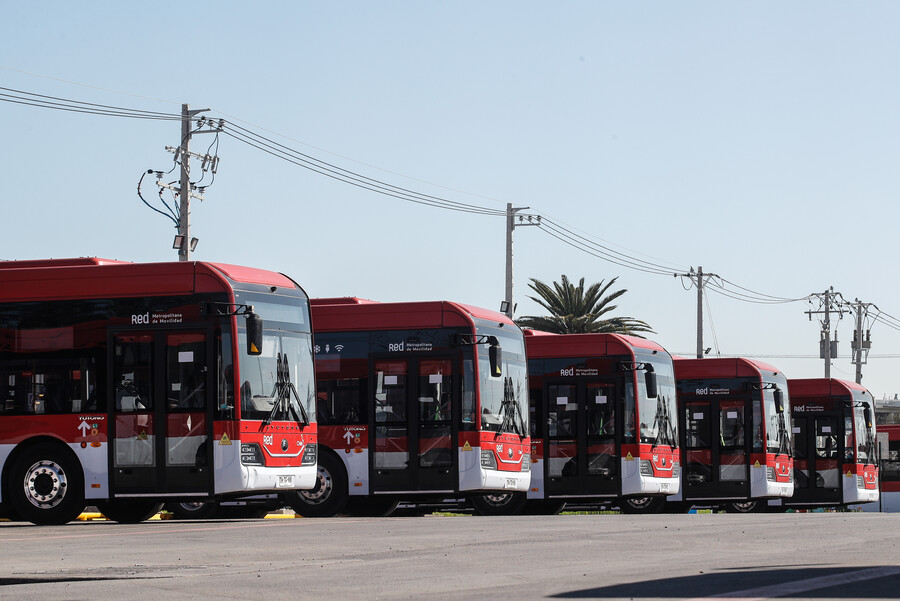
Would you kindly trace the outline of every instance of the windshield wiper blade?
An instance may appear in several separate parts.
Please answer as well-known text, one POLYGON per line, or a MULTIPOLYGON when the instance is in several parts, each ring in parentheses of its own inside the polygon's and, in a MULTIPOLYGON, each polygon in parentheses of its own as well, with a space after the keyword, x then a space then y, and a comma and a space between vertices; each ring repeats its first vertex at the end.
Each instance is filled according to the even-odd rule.
POLYGON ((276 383, 273 391, 274 403, 272 409, 264 422, 267 426, 271 423, 277 411, 281 410, 286 417, 292 415, 294 420, 301 426, 309 424, 310 420, 297 391, 290 379, 290 371, 288 365, 287 355, 279 353, 276 358, 277 372, 276 383), (297 406, 290 402, 292 395, 297 401, 297 406), (299 407, 300 414, 296 413, 299 407))
POLYGON ((653 425, 658 427, 659 432, 653 445, 654 448, 665 445, 673 448, 676 446, 674 429, 666 400, 663 395, 657 395, 657 412, 653 425))
POLYGON ((506 432, 515 433, 521 437, 525 437, 524 426, 524 422, 519 405, 516 401, 512 387, 511 379, 507 378, 504 384, 504 397, 501 406, 501 410, 503 418, 499 427, 498 432, 502 433, 506 432))

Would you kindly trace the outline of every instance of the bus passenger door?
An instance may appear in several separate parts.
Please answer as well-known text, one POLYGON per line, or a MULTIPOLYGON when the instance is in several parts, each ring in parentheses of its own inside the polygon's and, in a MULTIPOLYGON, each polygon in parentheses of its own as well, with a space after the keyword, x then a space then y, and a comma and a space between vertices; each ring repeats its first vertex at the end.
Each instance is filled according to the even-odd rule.
POLYGON ((590 494, 615 495, 619 494, 619 458, 621 454, 616 445, 616 399, 614 383, 589 382, 582 384, 580 392, 582 396, 585 416, 585 458, 584 491, 590 494))
POLYGON ((547 496, 556 496, 580 493, 580 480, 579 475, 584 456, 579 456, 578 447, 579 418, 578 405, 578 384, 548 384, 545 397, 547 417, 545 443, 545 488, 547 496))
POLYGON ((714 467, 717 455, 714 459, 714 447, 712 443, 715 429, 711 417, 713 413, 710 401, 704 400, 686 401, 683 413, 684 420, 681 425, 684 434, 683 497, 688 500, 709 498, 714 492, 717 479, 714 467))
POLYGON ((581 382, 577 383, 551 383, 547 385, 546 463, 546 491, 549 496, 616 496, 619 492, 619 455, 616 444, 615 384, 600 382, 581 382))
POLYGON ((452 400, 454 393, 453 361, 447 358, 376 359, 373 363, 374 401, 371 448, 372 466, 370 488, 374 494, 406 491, 414 493, 453 493, 458 487, 457 466, 452 400))
POLYGON ((718 441, 719 466, 718 475, 722 493, 725 498, 746 498, 750 495, 749 480, 749 455, 747 449, 747 413, 744 400, 720 399, 718 410, 719 436, 718 441))
POLYGON ((684 499, 690 500, 742 499, 749 495, 749 476, 747 442, 745 433, 747 412, 745 400, 721 399, 687 400, 683 415, 685 456, 684 475, 684 499))
POLYGON ((839 416, 822 414, 796 413, 793 416, 793 445, 795 457, 794 468, 794 494, 791 501, 801 503, 839 502, 842 500, 840 488, 841 476, 842 437, 839 428, 839 416))
POLYGON ((112 467, 111 484, 113 496, 144 496, 148 497, 183 494, 205 496, 212 492, 212 418, 211 395, 214 390, 208 363, 211 356, 211 336, 205 331, 114 332, 111 374, 114 393, 110 416, 112 467))

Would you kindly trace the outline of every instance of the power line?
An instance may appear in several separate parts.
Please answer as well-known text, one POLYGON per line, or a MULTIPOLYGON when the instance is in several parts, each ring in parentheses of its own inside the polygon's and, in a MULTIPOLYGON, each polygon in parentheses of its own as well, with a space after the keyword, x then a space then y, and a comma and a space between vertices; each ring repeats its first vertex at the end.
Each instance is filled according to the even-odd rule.
MULTIPOLYGON (((279 143, 248 128, 220 120, 221 131, 232 138, 256 149, 320 175, 379 194, 418 204, 449 210, 491 216, 505 216, 505 211, 422 193, 377 179, 317 158, 279 143)), ((545 233, 575 249, 623 268, 656 275, 669 275, 674 271, 685 271, 681 268, 637 257, 633 251, 625 252, 612 248, 613 244, 576 230, 551 217, 537 214, 529 216, 539 219, 538 224, 545 233)), ((48 109, 123 118, 158 120, 182 120, 184 115, 86 102, 9 88, 0 87, 0 101, 48 109)), ((754 291, 717 276, 710 288, 712 292, 737 301, 760 304, 777 304, 797 302, 811 297, 785 298, 754 291)), ((880 311, 872 320, 900 331, 900 320, 880 311)), ((179 162, 176 154, 173 169, 179 162)), ((162 214, 169 214, 151 207, 162 214)), ((141 201, 149 205, 141 195, 141 201)), ((163 201, 167 209, 173 210, 163 201)))
POLYGON ((105 116, 155 120, 181 120, 181 116, 176 114, 142 110, 91 103, 32 93, 0 86, 0 101, 43 108, 105 116))
POLYGON ((454 201, 449 199, 421 193, 372 178, 316 158, 273 141, 248 129, 228 123, 227 122, 222 132, 234 139, 271 155, 324 176, 364 189, 384 195, 415 203, 456 211, 495 216, 505 216, 505 211, 454 201))

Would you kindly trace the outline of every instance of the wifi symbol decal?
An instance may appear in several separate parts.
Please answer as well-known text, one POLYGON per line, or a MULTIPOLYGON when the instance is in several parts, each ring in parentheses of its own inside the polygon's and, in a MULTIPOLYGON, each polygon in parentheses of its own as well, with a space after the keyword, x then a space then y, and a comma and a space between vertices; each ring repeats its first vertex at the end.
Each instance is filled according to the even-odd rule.
POLYGON ((339 344, 337 345, 334 346, 334 347, 337 352, 341 352, 343 350, 344 346, 339 344))

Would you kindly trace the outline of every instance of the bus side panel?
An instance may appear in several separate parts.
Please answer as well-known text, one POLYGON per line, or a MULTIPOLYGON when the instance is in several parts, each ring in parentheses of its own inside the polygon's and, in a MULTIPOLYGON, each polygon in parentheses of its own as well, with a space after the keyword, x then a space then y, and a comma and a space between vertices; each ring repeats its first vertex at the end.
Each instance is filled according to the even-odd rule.
POLYGON ((108 443, 97 442, 83 449, 81 444, 68 444, 82 465, 83 471, 86 499, 109 499, 108 443))
POLYGON ((527 495, 527 499, 541 500, 545 499, 546 493, 544 487, 544 473, 545 463, 543 458, 544 448, 544 440, 536 437, 532 439, 531 460, 532 462, 530 470, 531 474, 531 480, 527 495))
MULTIPOLYGON (((13 451, 15 449, 15 445, 9 444, 0 444, 0 473, 1 475, 7 466, 7 461, 10 455, 13 451)), ((3 487, 0 487, 0 504, 4 501, 2 494, 3 494, 3 487)))
POLYGON ((248 485, 248 477, 246 469, 240 469, 240 440, 235 430, 232 430, 232 437, 222 436, 218 431, 221 424, 216 424, 216 431, 214 447, 215 494, 246 490, 248 485))
POLYGON ((333 450, 343 462, 347 475, 348 494, 352 496, 364 496, 370 494, 370 483, 368 478, 369 466, 369 452, 368 425, 318 425, 319 435, 320 454, 323 447, 333 450))
POLYGON ((459 492, 483 490, 484 484, 482 479, 481 456, 481 450, 479 437, 477 432, 468 432, 464 433, 460 433, 460 438, 465 438, 464 444, 458 448, 459 484, 459 492))

